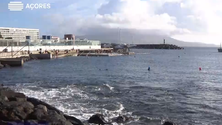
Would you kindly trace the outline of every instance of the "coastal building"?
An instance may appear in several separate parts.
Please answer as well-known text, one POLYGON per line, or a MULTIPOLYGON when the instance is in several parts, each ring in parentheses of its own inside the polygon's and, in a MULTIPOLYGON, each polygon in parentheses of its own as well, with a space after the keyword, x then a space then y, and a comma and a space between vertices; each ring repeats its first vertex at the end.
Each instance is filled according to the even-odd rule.
POLYGON ((73 34, 65 34, 64 37, 65 40, 74 40, 75 42, 75 35, 73 34))
POLYGON ((58 43, 60 42, 60 38, 55 36, 52 36, 52 38, 53 42, 58 43))
POLYGON ((52 36, 50 35, 42 35, 42 40, 51 40, 52 38, 52 36))
POLYGON ((66 45, 74 45, 75 43, 75 35, 73 34, 66 34, 65 33, 64 38, 66 45))
POLYGON ((39 38, 39 29, 35 29, 21 28, 14 28, 4 27, 0 27, 0 33, 2 38, 5 39, 11 39, 15 40, 24 41, 26 40, 26 36, 30 36, 30 39, 33 40, 38 40, 39 38))
POLYGON ((101 46, 101 42, 97 40, 93 40, 83 39, 76 39, 75 41, 75 45, 80 46, 82 45, 85 46, 83 45, 88 46, 86 45, 93 46, 98 46, 96 45, 101 46))

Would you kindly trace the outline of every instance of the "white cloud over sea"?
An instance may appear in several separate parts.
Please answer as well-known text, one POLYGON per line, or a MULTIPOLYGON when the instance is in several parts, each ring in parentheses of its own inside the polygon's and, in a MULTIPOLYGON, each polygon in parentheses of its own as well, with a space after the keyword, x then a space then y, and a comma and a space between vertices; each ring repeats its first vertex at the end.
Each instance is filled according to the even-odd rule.
MULTIPOLYGON (((118 28, 125 29, 150 30, 158 31, 164 35, 168 35, 175 39, 192 42, 198 42, 219 44, 222 39, 222 7, 221 9, 222 1, 220 0, 77 0, 73 1, 69 0, 70 3, 66 6, 58 9, 46 14, 45 17, 47 17, 47 21, 51 23, 51 31, 57 34, 61 34, 65 32, 73 32, 77 34, 89 34, 92 32, 98 32, 94 30, 97 29, 95 28, 106 30, 118 28)), ((58 0, 57 4, 62 1, 58 0)))

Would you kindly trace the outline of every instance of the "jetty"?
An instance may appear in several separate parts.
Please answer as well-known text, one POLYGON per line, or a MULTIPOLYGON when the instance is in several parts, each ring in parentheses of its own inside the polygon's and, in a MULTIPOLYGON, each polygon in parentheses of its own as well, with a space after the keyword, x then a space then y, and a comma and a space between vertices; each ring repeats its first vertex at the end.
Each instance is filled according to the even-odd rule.
POLYGON ((78 54, 78 56, 121 56, 124 54, 112 53, 82 53, 78 54))
POLYGON ((109 57, 118 56, 129 55, 133 55, 134 53, 130 51, 128 46, 124 44, 125 45, 121 48, 116 47, 112 48, 101 47, 101 45, 100 41, 86 40, 88 39, 80 40, 75 40, 71 39, 61 40, 57 43, 45 44, 45 42, 50 42, 50 40, 45 40, 34 42, 30 42, 29 38, 28 40, 27 38, 25 42, 21 42, 16 40, 11 39, 11 40, 2 39, 0 42, 1 44, 2 42, 2 46, 0 46, 0 62, 1 66, 7 67, 8 66, 12 67, 23 66, 24 63, 31 60, 37 60, 52 59, 66 57, 70 56, 74 57, 79 56, 91 56, 100 57, 105 56, 109 57))
POLYGON ((176 45, 170 44, 137 44, 133 46, 130 48, 137 49, 171 49, 180 50, 185 48, 181 47, 180 47, 176 45))
POLYGON ((49 50, 41 51, 43 50, 33 51, 27 51, 9 52, 0 52, 0 64, 4 66, 5 67, 9 66, 12 67, 19 67, 23 66, 24 62, 26 62, 30 60, 39 60, 52 59, 65 57, 74 56, 74 57, 79 56, 93 56, 98 57, 105 56, 110 57, 117 56, 130 55, 135 53, 127 52, 114 52, 113 48, 102 48, 100 49, 88 49, 82 50, 76 49, 78 50, 73 49, 59 50, 49 50))

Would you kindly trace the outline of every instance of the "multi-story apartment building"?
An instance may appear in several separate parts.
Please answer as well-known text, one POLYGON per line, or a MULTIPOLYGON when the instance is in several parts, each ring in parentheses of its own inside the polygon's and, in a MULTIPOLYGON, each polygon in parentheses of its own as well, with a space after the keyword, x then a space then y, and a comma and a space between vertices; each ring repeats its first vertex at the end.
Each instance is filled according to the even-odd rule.
POLYGON ((0 27, 0 34, 3 39, 11 39, 15 40, 24 41, 26 40, 26 36, 30 36, 30 39, 33 40, 38 40, 39 38, 39 29, 35 29, 19 28, 14 28, 4 27, 0 27))

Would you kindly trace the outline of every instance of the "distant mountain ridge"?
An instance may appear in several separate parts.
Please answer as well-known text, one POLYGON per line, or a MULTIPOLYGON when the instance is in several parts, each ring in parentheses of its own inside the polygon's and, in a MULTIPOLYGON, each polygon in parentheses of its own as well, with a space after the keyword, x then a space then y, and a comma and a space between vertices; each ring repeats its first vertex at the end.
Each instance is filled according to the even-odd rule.
POLYGON ((186 42, 174 39, 168 36, 158 35, 150 33, 147 34, 145 33, 133 31, 122 31, 121 33, 116 31, 117 32, 102 32, 95 34, 79 36, 75 36, 78 38, 84 39, 85 38, 95 40, 99 40, 103 43, 118 43, 135 44, 162 44, 164 39, 166 40, 166 44, 172 44, 183 47, 217 47, 216 45, 212 44, 207 44, 195 42, 186 42))

